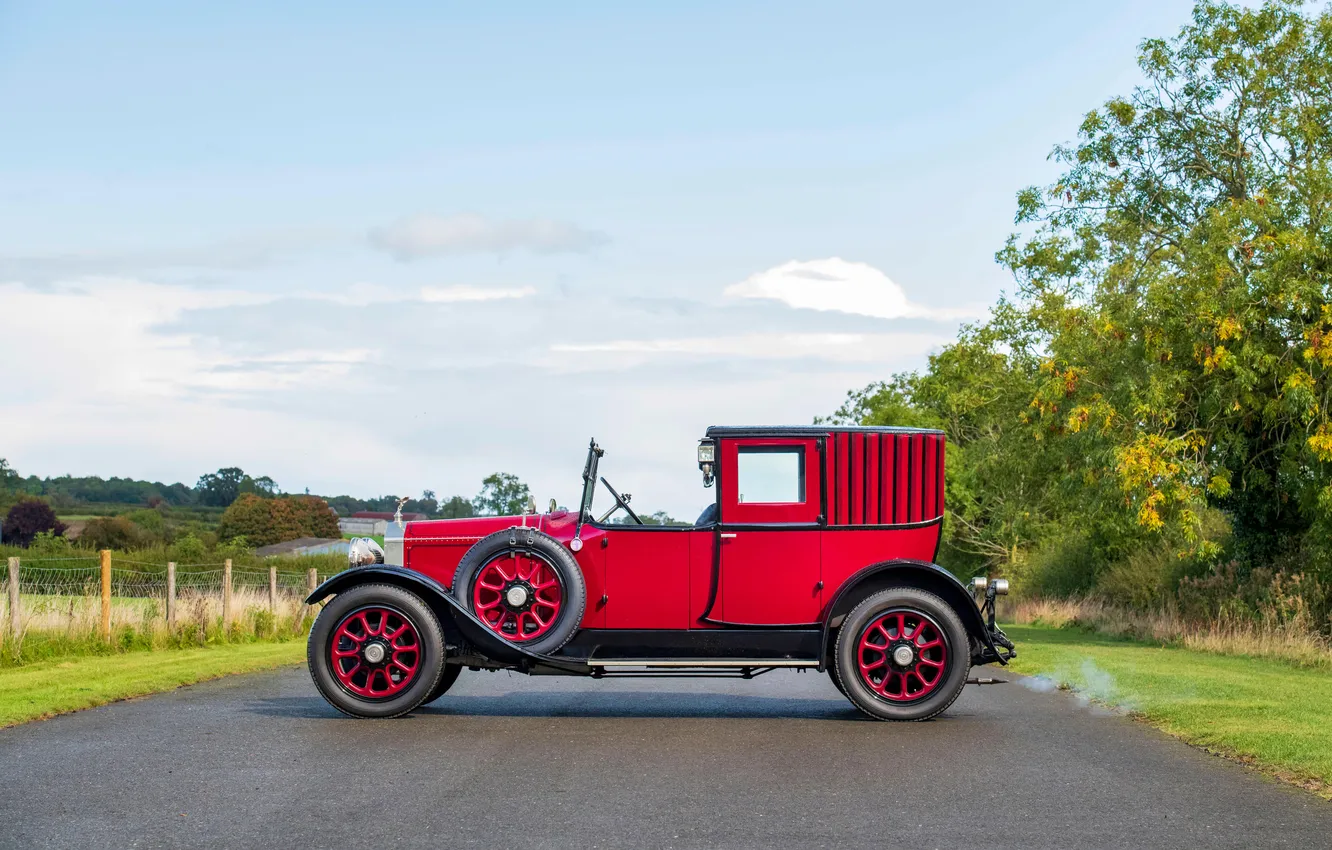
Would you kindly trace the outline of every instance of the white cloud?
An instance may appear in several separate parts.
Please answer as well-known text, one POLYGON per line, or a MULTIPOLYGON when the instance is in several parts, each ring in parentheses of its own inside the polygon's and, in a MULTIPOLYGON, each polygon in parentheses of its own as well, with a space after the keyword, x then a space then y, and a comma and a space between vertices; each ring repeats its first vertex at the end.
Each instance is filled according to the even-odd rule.
POLYGON ((402 261, 406 261, 432 256, 486 253, 503 254, 522 249, 541 254, 589 251, 610 241, 604 233, 583 229, 571 223, 547 219, 493 220, 477 214, 466 213, 445 217, 422 214, 400 220, 389 226, 372 230, 369 235, 370 244, 402 261))
POLYGON ((517 288, 492 289, 463 285, 444 287, 423 287, 420 294, 421 300, 428 303, 465 302, 517 299, 529 297, 536 294, 536 289, 530 286, 517 288))
POLYGON ((913 318, 952 320, 974 318, 981 314, 980 308, 972 307, 935 308, 911 302, 903 289, 880 270, 866 263, 850 262, 835 257, 808 261, 791 261, 756 274, 723 290, 725 295, 738 298, 776 300, 794 308, 848 313, 888 319, 913 318))
POLYGON ((812 358, 835 362, 893 362, 904 356, 919 355, 947 342, 947 338, 935 335, 908 333, 880 334, 826 333, 757 333, 733 336, 608 341, 588 343, 556 343, 549 348, 553 353, 573 354, 614 353, 633 355, 690 355, 716 357, 770 359, 812 358))

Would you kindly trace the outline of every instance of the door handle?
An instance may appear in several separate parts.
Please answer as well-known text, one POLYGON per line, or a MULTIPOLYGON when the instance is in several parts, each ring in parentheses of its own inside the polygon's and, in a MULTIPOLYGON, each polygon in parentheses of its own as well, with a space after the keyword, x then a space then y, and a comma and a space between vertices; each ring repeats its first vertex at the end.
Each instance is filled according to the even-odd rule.
POLYGON ((736 533, 724 533, 719 534, 722 539, 729 539, 738 537, 736 533))

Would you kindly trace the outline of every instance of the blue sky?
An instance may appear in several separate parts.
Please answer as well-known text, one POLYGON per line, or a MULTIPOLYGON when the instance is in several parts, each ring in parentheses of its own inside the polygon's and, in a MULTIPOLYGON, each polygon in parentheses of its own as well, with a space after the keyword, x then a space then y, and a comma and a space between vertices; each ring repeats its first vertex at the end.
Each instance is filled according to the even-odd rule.
POLYGON ((1142 37, 1173 34, 1188 18, 1188 2, 834 3, 33 3, 0 1, 0 373, 0 453, 24 474, 110 474, 188 482, 224 464, 271 476, 288 491, 473 494, 486 473, 506 469, 529 480, 539 500, 574 501, 587 436, 607 446, 606 473, 642 507, 691 516, 707 499, 692 464, 693 443, 708 424, 803 423, 836 407, 846 390, 918 365, 1010 284, 992 257, 1011 230, 1015 191, 1051 179, 1050 146, 1072 138, 1083 113, 1136 83, 1135 48, 1142 37))

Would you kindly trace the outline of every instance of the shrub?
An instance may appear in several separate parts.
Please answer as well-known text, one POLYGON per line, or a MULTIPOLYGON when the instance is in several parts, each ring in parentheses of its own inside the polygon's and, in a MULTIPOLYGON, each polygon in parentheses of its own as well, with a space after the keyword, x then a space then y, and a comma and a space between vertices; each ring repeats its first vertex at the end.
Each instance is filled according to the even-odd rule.
POLYGON ((1102 573, 1096 582, 1096 592, 1110 602, 1142 610, 1157 606, 1167 597, 1177 578, 1182 562, 1177 555, 1177 548, 1167 543, 1143 548, 1109 565, 1102 573))
POLYGON ((201 563, 207 556, 207 548, 202 540, 192 534, 187 534, 177 540, 171 548, 172 559, 178 563, 188 564, 201 563))
POLYGON ((125 518, 132 522, 149 534, 159 538, 164 538, 167 530, 165 520, 162 514, 156 510, 150 509, 141 509, 124 514, 125 518))
POLYGON ((38 533, 49 532, 56 536, 63 535, 66 528, 65 524, 59 521, 50 506, 41 499, 23 498, 10 508, 0 529, 0 535, 4 542, 24 547, 29 546, 38 533))
POLYGON ((122 550, 140 548, 151 543, 151 536, 140 527, 123 516, 97 518, 88 521, 78 540, 86 548, 122 550))
POLYGON ((340 537, 336 516, 324 500, 314 496, 289 496, 274 498, 262 498, 253 494, 243 494, 232 503, 223 514, 217 532, 219 538, 225 541, 244 536, 249 545, 258 547, 303 537, 336 538, 340 537))

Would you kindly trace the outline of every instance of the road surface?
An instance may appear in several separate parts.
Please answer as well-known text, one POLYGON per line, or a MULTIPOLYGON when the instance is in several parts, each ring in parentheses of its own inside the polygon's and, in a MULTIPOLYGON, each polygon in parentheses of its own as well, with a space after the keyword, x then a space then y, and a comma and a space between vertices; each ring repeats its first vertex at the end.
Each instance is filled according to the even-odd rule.
POLYGON ((1065 693, 1037 693, 1018 684, 971 687, 943 718, 920 725, 863 721, 821 674, 784 671, 752 680, 588 680, 465 672, 449 696, 411 717, 394 721, 345 720, 319 699, 302 667, 217 681, 0 732, 0 847, 18 847, 527 848, 553 847, 1220 848, 1332 848, 1332 805, 1176 742, 1132 720, 1080 706, 1065 693))

